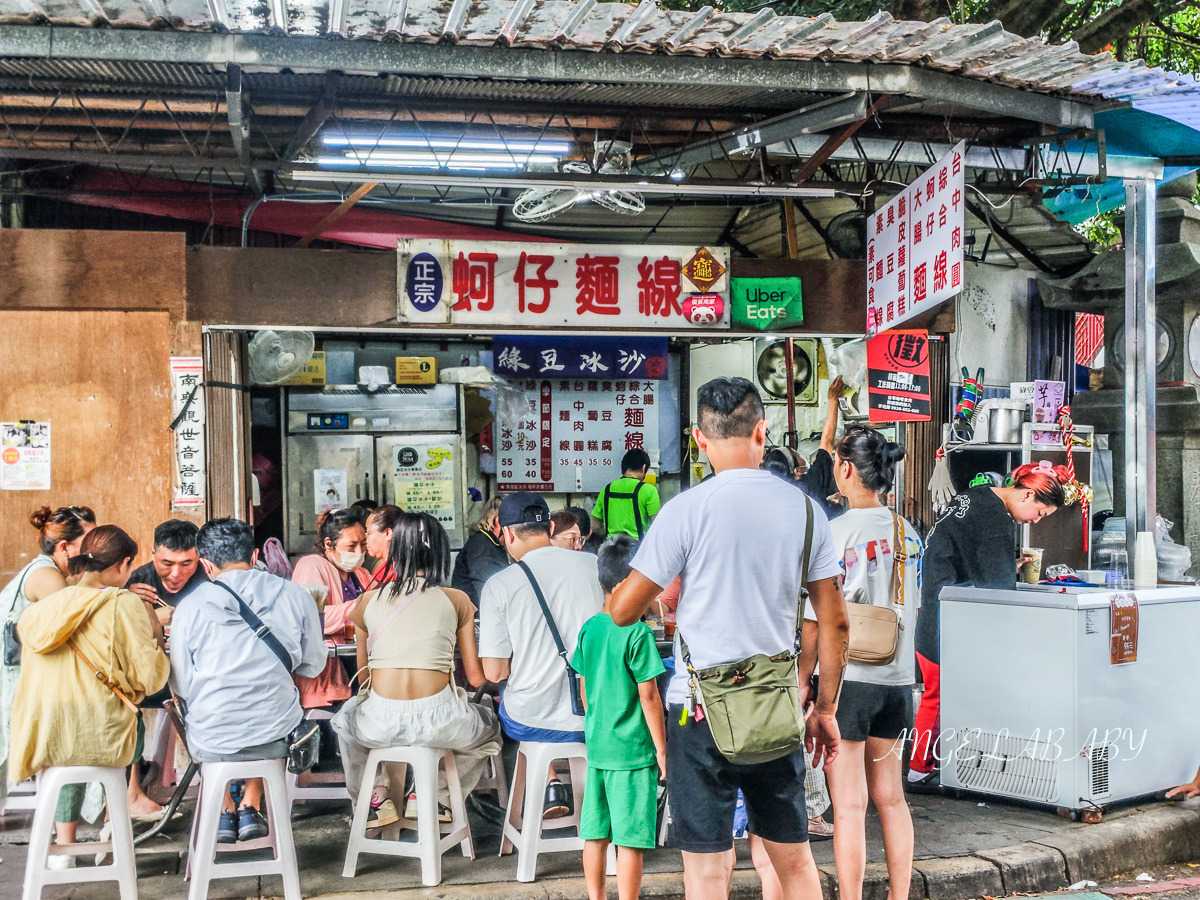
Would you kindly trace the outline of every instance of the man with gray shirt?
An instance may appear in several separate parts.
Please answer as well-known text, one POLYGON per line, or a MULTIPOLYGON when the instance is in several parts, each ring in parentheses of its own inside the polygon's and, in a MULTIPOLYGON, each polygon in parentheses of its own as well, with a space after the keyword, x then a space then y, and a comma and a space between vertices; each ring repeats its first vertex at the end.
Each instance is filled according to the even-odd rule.
MULTIPOLYGON (((760 653, 772 656, 796 650, 799 594, 807 586, 819 624, 820 694, 806 726, 816 765, 835 756, 838 750, 837 699, 848 648, 848 619, 839 584, 840 560, 824 513, 814 508, 806 586, 802 581, 807 500, 801 490, 760 469, 766 442, 765 410, 753 385, 744 378, 717 378, 699 388, 697 445, 706 452, 716 475, 665 504, 639 547, 630 576, 615 590, 610 611, 617 625, 633 624, 674 577, 683 575, 676 630, 688 642, 692 665, 696 670, 737 661, 760 653)), ((728 895, 732 822, 739 788, 745 796, 750 832, 762 838, 787 899, 821 900, 820 879, 807 843, 803 748, 767 763, 732 764, 718 751, 707 722, 688 715, 689 677, 677 643, 675 674, 668 689, 668 790, 672 807, 671 843, 683 851, 685 891, 688 900, 724 900, 728 895)), ((800 686, 801 704, 806 698, 807 686, 800 686)))
MULTIPOLYGON (((226 518, 209 521, 199 531, 195 545, 210 582, 198 586, 175 612, 172 623, 171 658, 175 688, 186 704, 187 746, 193 759, 200 763, 287 757, 287 737, 304 718, 292 674, 315 678, 328 663, 320 615, 311 594, 299 586, 254 567, 258 555, 251 526, 241 520, 226 518), (274 635, 292 662, 288 668, 242 616, 235 593, 274 635)), ((217 838, 222 844, 264 837, 269 830, 261 813, 263 789, 261 779, 247 780, 239 809, 226 795, 217 838)))

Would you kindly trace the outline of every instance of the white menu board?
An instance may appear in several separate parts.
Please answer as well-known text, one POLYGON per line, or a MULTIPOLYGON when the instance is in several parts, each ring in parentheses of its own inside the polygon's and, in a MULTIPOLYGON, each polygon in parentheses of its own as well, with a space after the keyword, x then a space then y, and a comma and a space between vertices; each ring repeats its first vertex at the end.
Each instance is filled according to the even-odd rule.
POLYGON ((964 142, 960 142, 911 185, 867 221, 867 333, 871 334, 896 327, 905 321, 935 307, 962 290, 964 273, 963 235, 965 216, 964 142))
POLYGON ((520 382, 529 401, 522 414, 513 418, 503 407, 497 425, 497 465, 498 489, 503 492, 522 490, 545 492, 597 492, 620 475, 620 461, 628 449, 643 448, 653 456, 659 438, 659 382, 654 380, 622 379, 549 379, 520 382))

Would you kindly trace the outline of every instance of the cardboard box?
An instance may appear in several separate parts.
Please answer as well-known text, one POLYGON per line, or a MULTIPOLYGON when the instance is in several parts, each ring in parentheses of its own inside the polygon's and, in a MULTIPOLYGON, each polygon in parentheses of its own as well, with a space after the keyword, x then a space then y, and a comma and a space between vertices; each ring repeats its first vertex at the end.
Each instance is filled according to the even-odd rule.
POLYGON ((437 383, 437 366, 435 357, 396 357, 395 374, 395 384, 400 385, 431 385, 437 383))
POLYGON ((305 367, 298 373, 280 384, 286 386, 324 386, 326 382, 326 360, 324 351, 315 351, 305 367))

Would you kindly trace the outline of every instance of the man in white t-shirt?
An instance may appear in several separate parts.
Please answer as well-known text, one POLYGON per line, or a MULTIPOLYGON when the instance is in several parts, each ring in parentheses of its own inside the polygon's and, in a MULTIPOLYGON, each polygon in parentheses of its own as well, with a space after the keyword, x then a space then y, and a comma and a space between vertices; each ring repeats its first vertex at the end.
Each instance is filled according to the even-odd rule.
MULTIPOLYGON (((511 739, 544 742, 583 742, 584 718, 573 713, 568 669, 582 625, 603 607, 596 556, 553 546, 550 539, 550 511, 541 495, 520 491, 505 497, 496 515, 508 553, 516 562, 487 579, 480 596, 479 652, 487 679, 494 683, 506 682, 498 712, 505 732, 511 739), (567 656, 563 659, 523 563, 538 584, 567 656)), ((546 815, 563 815, 568 811, 569 791, 552 773, 547 788, 546 815)))
MULTIPOLYGON (((796 648, 807 501, 801 490, 760 469, 767 439, 762 401, 753 385, 744 378, 717 378, 698 391, 699 428, 693 433, 699 447, 706 452, 716 476, 670 500, 657 516, 632 563, 633 572, 616 590, 610 610, 617 625, 630 625, 678 574, 683 577, 677 613, 677 632, 687 641, 694 669, 737 661, 756 654, 776 655, 796 648)), ((668 689, 668 790, 672 803, 671 843, 683 851, 685 890, 688 900, 724 900, 728 895, 732 822, 739 788, 745 797, 750 831, 762 838, 786 897, 820 900, 822 886, 807 841, 803 749, 764 764, 732 764, 717 750, 707 723, 688 716, 680 723, 692 688, 677 644, 675 674, 668 689)), ((821 691, 806 727, 816 766, 838 752, 837 697, 848 648, 848 617, 838 581, 840 559, 824 513, 814 508, 807 586, 820 626, 821 691)))

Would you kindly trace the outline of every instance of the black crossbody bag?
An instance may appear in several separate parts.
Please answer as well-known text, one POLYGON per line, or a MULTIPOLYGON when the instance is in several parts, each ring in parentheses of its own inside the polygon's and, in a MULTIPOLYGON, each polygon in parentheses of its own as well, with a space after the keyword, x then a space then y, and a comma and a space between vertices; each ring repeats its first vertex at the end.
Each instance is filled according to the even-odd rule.
MULTIPOLYGON (((3 626, 3 664, 12 667, 19 666, 21 661, 22 644, 17 628, 17 621, 6 621, 3 626)), ((33 564, 29 563, 24 569, 21 574, 14 598, 14 606, 19 601, 24 582, 33 564)))
MULTIPOLYGON (((289 772, 296 774, 307 772, 317 761, 319 753, 319 727, 317 722, 304 719, 287 737, 288 748, 287 767, 289 772)), ((267 646, 282 664, 288 675, 292 675, 291 656, 270 630, 245 602, 236 591, 218 580, 213 583, 227 591, 237 602, 240 617, 267 646)))
POLYGON ((519 560, 517 564, 523 570, 531 585, 541 608, 542 613, 557 648, 558 654, 564 663, 569 687, 572 713, 577 716, 585 716, 585 711, 579 681, 578 673, 572 667, 564 644, 552 616, 540 586, 532 572, 525 562, 519 560))

